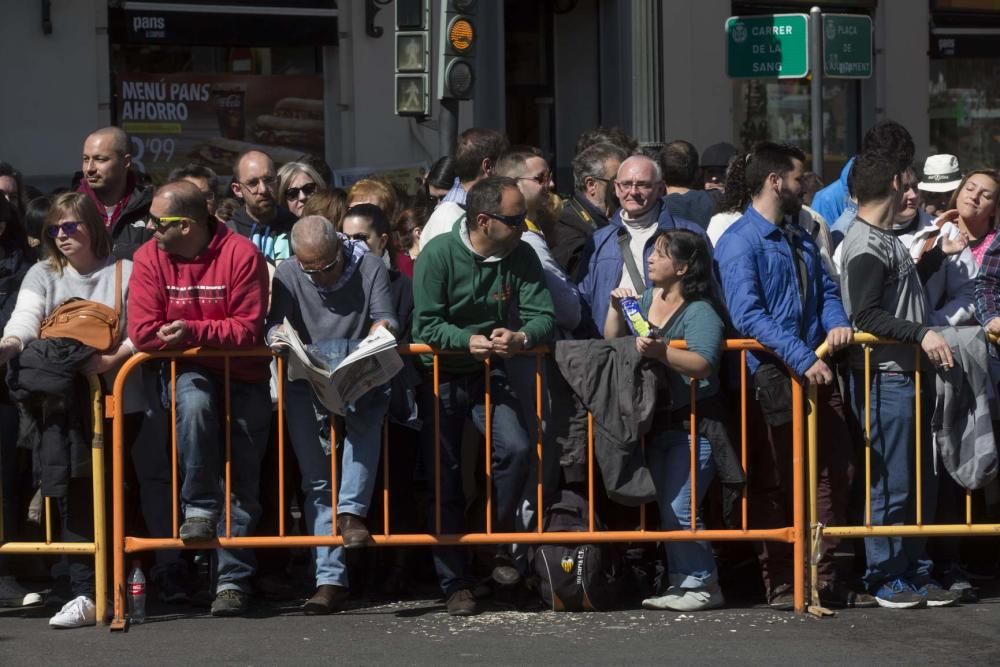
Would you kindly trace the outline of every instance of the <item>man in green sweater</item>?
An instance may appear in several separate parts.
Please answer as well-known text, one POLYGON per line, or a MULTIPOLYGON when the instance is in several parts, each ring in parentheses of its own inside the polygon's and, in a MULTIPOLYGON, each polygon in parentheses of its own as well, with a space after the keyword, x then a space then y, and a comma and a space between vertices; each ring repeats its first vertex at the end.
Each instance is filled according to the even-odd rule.
MULTIPOLYGON (((492 176, 476 184, 468 193, 465 217, 456 222, 451 232, 431 240, 415 265, 413 339, 439 350, 468 352, 439 356, 439 403, 435 401, 432 355, 424 355, 420 360, 424 376, 419 395, 420 412, 426 424, 421 436, 427 470, 434 474, 436 451, 440 450, 440 534, 458 534, 464 531, 465 502, 461 474, 462 429, 469 415, 483 434, 486 426, 485 375, 482 362, 492 358, 490 377, 494 532, 513 532, 516 511, 526 479, 531 470, 532 448, 517 397, 509 387, 504 360, 522 351, 549 342, 554 332, 554 312, 541 265, 532 248, 520 240, 527 211, 515 179, 492 176), (434 409, 439 409, 440 441, 435 443, 434 409)), ((466 552, 457 546, 434 549, 435 566, 450 615, 475 615, 476 604, 466 566, 466 552)), ((515 584, 521 579, 510 558, 509 546, 498 551, 492 577, 500 584, 515 584)))

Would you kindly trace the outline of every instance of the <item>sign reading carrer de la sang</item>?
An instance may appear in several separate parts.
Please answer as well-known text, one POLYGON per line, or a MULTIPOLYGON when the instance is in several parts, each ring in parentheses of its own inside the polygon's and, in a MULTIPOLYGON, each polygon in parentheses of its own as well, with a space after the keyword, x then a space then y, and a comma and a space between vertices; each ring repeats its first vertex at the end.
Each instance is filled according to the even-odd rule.
POLYGON ((809 20, 806 14, 776 14, 753 16, 735 16, 728 19, 725 25, 727 36, 727 75, 732 78, 803 78, 809 74, 809 20))

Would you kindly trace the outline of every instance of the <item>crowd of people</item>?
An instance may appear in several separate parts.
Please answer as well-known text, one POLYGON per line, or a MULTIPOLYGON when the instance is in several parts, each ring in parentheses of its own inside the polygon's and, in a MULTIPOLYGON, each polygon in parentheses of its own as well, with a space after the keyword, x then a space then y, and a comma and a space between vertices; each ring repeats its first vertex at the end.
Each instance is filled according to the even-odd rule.
MULTIPOLYGON (((276 164, 264 151, 240 154, 228 185, 204 165, 188 164, 155 188, 133 167, 127 134, 112 126, 85 137, 79 183, 48 196, 31 190, 13 167, 0 162, 0 363, 7 365, 0 410, 4 540, 31 533, 41 498, 53 498, 61 542, 90 541, 93 534, 88 416, 76 398, 82 376, 97 374, 109 386, 124 361, 137 352, 203 347, 239 351, 267 345, 282 354, 286 321, 317 356, 336 366, 364 337, 383 327, 403 343, 422 343, 454 354, 410 357, 393 381, 373 388, 333 417, 306 380, 279 377, 267 357, 180 357, 175 368, 151 362, 129 376, 123 403, 130 478, 146 535, 172 537, 169 433, 176 432, 182 518, 177 536, 186 546, 210 545, 215 536, 266 534, 277 520, 275 385, 281 382, 304 532, 343 537, 343 546, 314 548, 315 591, 302 607, 307 615, 344 610, 350 596, 348 552, 369 546, 387 422, 393 532, 465 533, 482 520, 481 497, 490 483, 493 532, 532 530, 564 492, 586 489, 587 411, 597 423, 598 505, 608 526, 632 530, 635 518, 614 508, 654 501, 664 531, 707 525, 699 508, 721 489, 723 523, 746 484, 752 529, 788 526, 793 513, 791 375, 819 387, 819 522, 839 526, 865 515, 872 525, 912 524, 920 472, 922 522, 960 522, 963 492, 993 484, 998 463, 991 425, 997 364, 983 331, 1000 335, 1000 244, 996 243, 1000 174, 988 168, 962 172, 954 155, 932 155, 917 170, 912 138, 902 125, 883 120, 871 129, 837 181, 825 187, 796 146, 762 141, 745 153, 728 144, 711 145, 701 154, 686 140, 645 148, 617 128, 596 128, 580 136, 572 164, 572 193, 558 197, 548 158, 537 147, 512 145, 497 131, 471 127, 429 171, 414 196, 373 175, 340 190, 315 163, 276 164), (772 352, 747 354, 748 469, 741 468, 733 426, 739 416, 739 359, 722 353, 725 338, 754 338, 772 352), (912 345, 863 349, 850 343, 858 330, 912 345), (862 450, 866 428, 872 451, 870 507, 858 506, 865 495, 862 450), (471 475, 486 435, 491 436, 490 476, 471 475), (542 441, 543 496, 536 495, 535 444, 542 441), (550 346, 541 369, 527 351, 550 346), (691 399, 697 402, 696 438, 690 423, 691 399), (918 462, 912 445, 919 434, 925 444, 918 462), (938 380, 917 385, 921 367, 938 380), (337 456, 336 504, 330 457, 337 456)), ((853 563, 837 555, 838 541, 825 538, 819 552, 818 598, 827 606, 944 607, 976 598, 956 539, 929 545, 922 537, 870 537, 853 563)), ((433 566, 450 615, 476 614, 484 578, 500 589, 524 587, 531 578, 527 549, 509 544, 478 551, 454 546, 433 548, 433 566)), ((665 578, 641 600, 645 608, 691 612, 725 604, 712 543, 667 541, 665 578)), ((216 549, 213 560, 211 613, 218 616, 244 615, 268 565, 252 549, 216 549)), ((91 557, 70 555, 57 566, 68 580, 69 598, 49 624, 63 628, 94 624, 94 571, 91 557)), ((755 545, 768 606, 792 609, 793 559, 789 543, 755 545)), ((159 550, 151 571, 153 590, 166 602, 190 601, 194 593, 188 552, 159 550)), ((6 607, 41 603, 16 577, 11 557, 0 557, 0 600, 6 607)), ((385 568, 392 576, 407 565, 404 552, 385 568)))

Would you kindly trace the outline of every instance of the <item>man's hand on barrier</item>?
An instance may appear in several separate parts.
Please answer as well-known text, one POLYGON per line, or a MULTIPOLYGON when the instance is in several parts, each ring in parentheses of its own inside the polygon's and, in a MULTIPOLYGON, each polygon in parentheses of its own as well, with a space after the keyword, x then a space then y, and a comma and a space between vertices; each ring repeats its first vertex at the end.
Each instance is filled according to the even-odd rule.
POLYGON ((832 384, 834 377, 832 371, 822 359, 818 359, 804 374, 806 380, 810 383, 820 385, 832 384))
POLYGON ((988 333, 996 335, 1000 335, 1000 317, 994 317, 986 324, 985 329, 988 333))
POLYGON ((490 339, 493 351, 502 358, 508 358, 513 356, 519 352, 524 348, 524 334, 517 333, 505 328, 499 328, 492 331, 490 335, 490 339))
POLYGON ((469 350, 473 357, 479 361, 484 361, 490 357, 493 352, 493 343, 486 337, 482 335, 471 335, 469 342, 469 350))
POLYGON ((187 339, 190 332, 189 328, 184 320, 178 320, 164 325, 157 331, 157 337, 167 346, 182 345, 187 339))
POLYGON ((950 346, 941 335, 934 331, 928 331, 923 338, 921 342, 921 347, 933 363, 945 370, 949 370, 953 365, 954 362, 950 346))
POLYGON ((853 339, 853 330, 849 327, 836 327, 829 331, 826 338, 826 342, 830 352, 832 354, 844 348, 852 343, 853 339))
POLYGON ((283 324, 274 326, 271 330, 272 341, 269 345, 270 349, 275 352, 283 352, 289 348, 285 342, 278 340, 274 340, 274 336, 279 333, 284 333, 284 328, 283 324))

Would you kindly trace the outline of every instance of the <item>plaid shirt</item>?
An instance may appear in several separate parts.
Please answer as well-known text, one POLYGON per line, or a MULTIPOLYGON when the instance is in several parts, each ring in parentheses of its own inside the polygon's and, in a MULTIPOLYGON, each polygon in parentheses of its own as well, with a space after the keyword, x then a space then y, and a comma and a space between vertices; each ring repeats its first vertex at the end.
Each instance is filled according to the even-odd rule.
POLYGON ((994 237, 993 241, 983 256, 975 282, 975 308, 977 317, 983 326, 996 317, 1000 317, 1000 242, 1000 233, 994 237))

